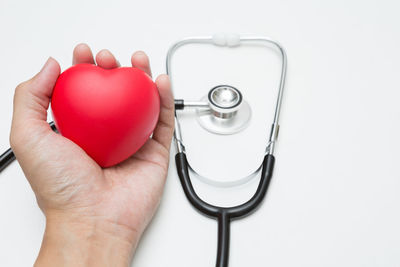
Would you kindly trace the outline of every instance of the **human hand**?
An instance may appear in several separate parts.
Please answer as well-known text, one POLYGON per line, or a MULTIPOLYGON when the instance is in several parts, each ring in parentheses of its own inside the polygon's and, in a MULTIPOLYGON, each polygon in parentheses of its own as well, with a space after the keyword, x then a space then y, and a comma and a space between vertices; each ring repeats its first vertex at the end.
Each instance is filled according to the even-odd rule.
MULTIPOLYGON (((153 135, 141 149, 128 159, 115 166, 103 169, 84 152, 81 148, 71 141, 53 132, 46 121, 49 104, 53 88, 60 73, 60 65, 50 57, 40 72, 31 79, 19 85, 15 91, 13 117, 10 138, 11 146, 35 194, 39 206, 46 217, 46 228, 41 249, 35 265, 40 266, 124 266, 129 265, 139 239, 154 214, 161 197, 168 169, 170 143, 173 135, 174 115, 174 102, 168 77, 162 74, 156 79, 161 101, 161 109, 158 123, 153 135)), ((91 50, 86 44, 80 44, 74 49, 73 64, 86 63, 95 64, 91 50)), ((103 50, 96 55, 97 66, 107 69, 119 67, 119 63, 109 51, 103 50)), ((131 57, 132 66, 141 69, 151 76, 148 57, 142 52, 136 52, 131 57)))

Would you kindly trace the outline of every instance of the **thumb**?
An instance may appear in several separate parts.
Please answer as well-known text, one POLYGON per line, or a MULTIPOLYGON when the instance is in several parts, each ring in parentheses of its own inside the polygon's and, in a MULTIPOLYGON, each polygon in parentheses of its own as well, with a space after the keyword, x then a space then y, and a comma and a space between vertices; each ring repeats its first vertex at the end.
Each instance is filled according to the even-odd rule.
POLYGON ((51 130, 47 123, 47 110, 49 106, 50 100, 52 94, 53 88, 60 73, 60 67, 56 60, 50 57, 42 68, 40 72, 31 79, 18 85, 15 90, 13 115, 11 131, 11 144, 12 142, 13 136, 19 136, 23 138, 25 134, 29 139, 29 136, 41 127, 42 129, 51 130))

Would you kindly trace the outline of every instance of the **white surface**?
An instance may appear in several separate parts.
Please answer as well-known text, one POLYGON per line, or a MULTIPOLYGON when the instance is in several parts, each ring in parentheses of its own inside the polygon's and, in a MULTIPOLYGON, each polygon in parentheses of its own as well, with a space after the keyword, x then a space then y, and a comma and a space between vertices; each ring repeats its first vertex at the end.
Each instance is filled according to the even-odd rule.
MULTIPOLYGON (((172 42, 182 37, 220 32, 231 32, 265 34, 281 42, 288 51, 289 64, 287 85, 283 104, 275 173, 266 201, 254 215, 232 224, 230 266, 400 266, 400 176, 398 152, 400 148, 399 100, 400 22, 398 1, 210 1, 62 1, 23 1, 1 0, 0 5, 0 89, 0 150, 8 148, 8 138, 12 107, 13 90, 17 84, 35 74, 50 55, 58 59, 64 69, 70 65, 72 48, 79 42, 88 42, 95 52, 108 47, 123 64, 128 64, 131 53, 140 48, 150 54, 154 75, 164 72, 165 53, 172 42)), ((268 133, 272 114, 269 95, 275 93, 277 56, 267 50, 244 50, 215 73, 211 67, 223 66, 214 62, 214 56, 222 57, 230 55, 205 49, 203 53, 190 55, 203 61, 198 65, 181 51, 180 64, 175 64, 181 80, 176 82, 176 96, 198 99, 210 88, 221 82, 230 82, 242 90, 249 87, 247 96, 262 113, 256 113, 248 135, 236 136, 250 143, 235 142, 235 148, 216 152, 215 157, 224 151, 226 156, 219 164, 207 159, 208 146, 196 146, 195 121, 185 121, 183 132, 193 164, 206 174, 225 177, 247 173, 258 165, 268 133), (263 56, 271 58, 268 62, 263 61, 263 56), (256 124, 256 115, 262 124, 256 124)), ((168 181, 160 209, 139 246, 132 266, 214 266, 216 247, 216 223, 194 211, 183 195, 172 160, 168 181)), ((44 219, 36 204, 34 196, 18 165, 14 163, 0 175, 0 266, 30 266, 38 253, 44 226, 44 219)), ((256 184, 254 180, 247 186, 228 190, 210 189, 196 182, 200 194, 216 203, 233 204, 248 198, 256 184)), ((221 150, 226 144, 221 140, 221 150)))

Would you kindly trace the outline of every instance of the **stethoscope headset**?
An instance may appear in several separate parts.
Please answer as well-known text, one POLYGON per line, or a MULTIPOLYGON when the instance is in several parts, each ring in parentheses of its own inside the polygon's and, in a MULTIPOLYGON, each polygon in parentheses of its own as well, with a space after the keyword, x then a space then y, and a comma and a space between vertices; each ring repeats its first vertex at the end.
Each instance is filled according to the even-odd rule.
MULTIPOLYGON (((246 127, 251 115, 249 106, 238 89, 229 85, 219 85, 211 89, 205 98, 196 102, 185 101, 181 99, 175 99, 175 122, 174 141, 177 151, 175 158, 177 171, 182 187, 187 198, 194 208, 204 215, 217 220, 218 224, 218 239, 216 267, 227 267, 229 258, 230 224, 232 220, 239 219, 251 214, 260 205, 266 194, 272 177, 275 159, 274 152, 279 130, 279 117, 286 75, 287 59, 285 51, 279 43, 263 36, 223 34, 219 34, 211 36, 185 38, 172 45, 168 51, 166 61, 166 71, 172 81, 171 63, 174 54, 178 48, 190 44, 209 44, 224 47, 235 47, 245 44, 259 44, 268 46, 272 45, 280 51, 282 61, 279 87, 274 116, 268 143, 266 147, 263 161, 256 173, 261 169, 261 177, 255 193, 248 201, 240 205, 229 207, 221 207, 210 204, 201 199, 196 193, 192 184, 189 171, 211 185, 212 181, 198 174, 188 163, 178 115, 179 111, 190 108, 196 108, 198 121, 202 127, 210 132, 218 134, 232 134, 240 131, 246 127)), ((6 168, 16 158, 10 148, 0 156, 0 172, 6 168)), ((249 180, 250 175, 231 184, 234 185, 243 183, 249 180)), ((56 130, 54 123, 50 122, 51 129, 56 130)))

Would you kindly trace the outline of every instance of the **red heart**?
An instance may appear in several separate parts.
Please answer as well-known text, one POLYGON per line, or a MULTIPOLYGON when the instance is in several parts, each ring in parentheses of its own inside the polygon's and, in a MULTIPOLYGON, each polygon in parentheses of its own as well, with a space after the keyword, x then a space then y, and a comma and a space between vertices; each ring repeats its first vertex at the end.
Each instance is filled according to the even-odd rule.
POLYGON ((78 64, 68 69, 61 74, 56 82, 51 101, 51 108, 56 126, 61 135, 71 140, 79 146, 102 167, 108 167, 116 164, 126 159, 137 151, 148 139, 156 126, 160 110, 160 100, 156 85, 146 73, 139 69, 130 67, 125 67, 108 70, 89 64, 78 64))

